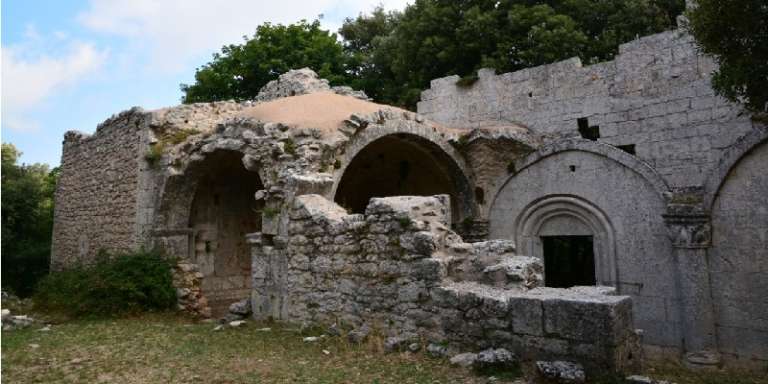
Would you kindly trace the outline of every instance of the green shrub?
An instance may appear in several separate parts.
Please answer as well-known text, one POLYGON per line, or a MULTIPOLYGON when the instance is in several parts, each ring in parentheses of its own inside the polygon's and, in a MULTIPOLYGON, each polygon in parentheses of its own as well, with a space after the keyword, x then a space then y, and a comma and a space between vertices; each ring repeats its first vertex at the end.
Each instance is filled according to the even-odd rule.
POLYGON ((110 255, 106 254, 100 255, 94 264, 74 267, 64 270, 51 273, 40 282, 34 297, 35 305, 43 310, 63 313, 72 316, 113 316, 155 310, 164 310, 173 308, 176 301, 175 289, 172 284, 172 263, 157 252, 140 251, 110 255))

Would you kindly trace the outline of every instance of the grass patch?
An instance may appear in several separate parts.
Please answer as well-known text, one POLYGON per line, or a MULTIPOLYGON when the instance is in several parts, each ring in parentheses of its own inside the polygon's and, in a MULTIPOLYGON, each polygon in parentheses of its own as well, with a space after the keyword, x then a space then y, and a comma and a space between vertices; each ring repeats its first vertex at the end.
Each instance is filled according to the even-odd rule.
POLYGON ((145 154, 144 159, 153 167, 157 165, 162 158, 165 149, 171 146, 177 145, 185 141, 190 136, 200 133, 200 131, 193 129, 181 129, 179 130, 173 130, 163 134, 156 143, 150 144, 150 148, 145 154))
POLYGON ((643 374, 658 380, 665 380, 679 384, 768 384, 768 366, 764 367, 763 372, 746 372, 733 370, 711 371, 696 371, 688 370, 679 363, 666 361, 667 362, 654 362, 643 374))
POLYGON ((110 320, 79 320, 53 327, 49 333, 30 329, 2 333, 2 373, 4 381, 30 383, 198 383, 439 383, 485 383, 486 379, 465 370, 451 367, 443 360, 431 359, 420 353, 383 354, 376 352, 370 344, 354 345, 347 343, 343 337, 323 338, 313 343, 304 343, 300 332, 277 324, 248 323, 244 328, 229 328, 218 332, 211 331, 215 324, 199 323, 172 315, 146 314, 139 317, 110 320), (258 331, 262 327, 271 327, 271 332, 258 331))
POLYGON ((157 252, 138 251, 111 255, 105 254, 100 255, 94 264, 77 266, 64 270, 51 273, 42 279, 34 296, 35 307, 47 312, 62 313, 69 316, 114 316, 152 310, 165 310, 173 308, 176 301, 176 295, 172 283, 171 262, 157 252))
MULTIPOLYGON (((168 313, 146 313, 139 316, 116 319, 81 319, 54 326, 50 332, 40 332, 32 328, 2 332, 2 377, 9 383, 261 383, 396 383, 415 384, 464 383, 475 384, 486 383, 492 375, 497 383, 511 383, 522 375, 534 374, 528 366, 499 371, 473 371, 449 366, 446 360, 428 357, 425 352, 384 354, 376 341, 356 345, 346 342, 346 337, 327 337, 311 343, 302 342, 304 336, 319 336, 323 329, 313 328, 300 330, 277 323, 264 323, 249 321, 245 327, 212 331, 215 324, 199 322, 168 313), (263 327, 270 327, 271 331, 259 331, 263 327)), ((765 384, 764 375, 735 372, 690 372, 675 364, 646 369, 645 375, 682 384, 765 384)), ((590 379, 589 383, 621 383, 622 379, 590 379)))
POLYGON ((148 151, 145 153, 144 158, 150 166, 154 167, 154 166, 158 165, 163 155, 165 149, 165 145, 161 142, 156 142, 158 143, 151 144, 148 151))

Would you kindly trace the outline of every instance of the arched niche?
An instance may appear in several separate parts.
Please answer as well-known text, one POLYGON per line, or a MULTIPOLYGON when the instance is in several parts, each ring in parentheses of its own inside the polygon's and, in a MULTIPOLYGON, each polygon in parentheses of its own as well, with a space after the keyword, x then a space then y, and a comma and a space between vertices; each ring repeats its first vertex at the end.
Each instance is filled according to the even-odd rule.
POLYGON ((262 206, 254 198, 254 193, 264 187, 258 172, 248 171, 242 163, 243 154, 238 151, 218 149, 189 164, 183 173, 169 177, 164 186, 156 227, 158 235, 166 239, 164 243, 167 253, 198 265, 203 276, 202 283, 203 294, 208 301, 214 315, 223 314, 232 302, 249 297, 252 285, 250 248, 246 241, 246 234, 261 231, 262 206))
POLYGON ((598 285, 614 285, 617 280, 615 245, 615 235, 613 227, 607 216, 598 208, 587 201, 574 196, 548 196, 534 202, 525 208, 516 221, 515 239, 518 246, 518 252, 544 259, 544 239, 555 237, 591 238, 592 248, 592 253, 594 257, 594 276, 598 285))
POLYGON ((392 133, 372 138, 361 146, 359 142, 348 156, 334 190, 334 201, 352 212, 363 213, 371 198, 405 195, 418 195, 422 196, 442 194, 450 194, 452 219, 455 223, 472 216, 474 209, 469 180, 455 160, 443 147, 426 137, 410 133, 392 133))

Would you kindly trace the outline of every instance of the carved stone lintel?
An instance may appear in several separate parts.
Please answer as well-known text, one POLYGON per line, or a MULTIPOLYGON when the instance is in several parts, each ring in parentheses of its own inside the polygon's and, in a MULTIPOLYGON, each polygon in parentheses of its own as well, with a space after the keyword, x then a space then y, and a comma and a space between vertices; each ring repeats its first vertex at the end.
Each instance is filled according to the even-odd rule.
POLYGON ((674 247, 679 248, 697 249, 710 247, 712 235, 711 232, 710 216, 706 214, 689 214, 685 215, 675 214, 663 214, 665 220, 670 238, 674 247))

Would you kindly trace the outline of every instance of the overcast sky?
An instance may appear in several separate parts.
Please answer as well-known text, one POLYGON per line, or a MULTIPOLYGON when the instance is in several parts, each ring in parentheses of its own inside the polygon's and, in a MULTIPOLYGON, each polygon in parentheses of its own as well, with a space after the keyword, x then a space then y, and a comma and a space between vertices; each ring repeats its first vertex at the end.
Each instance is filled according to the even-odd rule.
POLYGON ((287 24, 303 19, 313 20, 322 14, 322 26, 335 32, 345 18, 369 11, 379 3, 387 9, 402 9, 409 0, 215 0, 2 0, 2 115, 2 141, 13 143, 24 153, 20 161, 27 163, 42 162, 55 166, 60 163, 62 135, 69 129, 92 133, 97 124, 112 115, 133 106, 151 109, 178 104, 181 96, 179 84, 193 82, 195 68, 207 62, 223 45, 242 41, 242 35, 252 35, 257 25, 266 22, 287 24))

